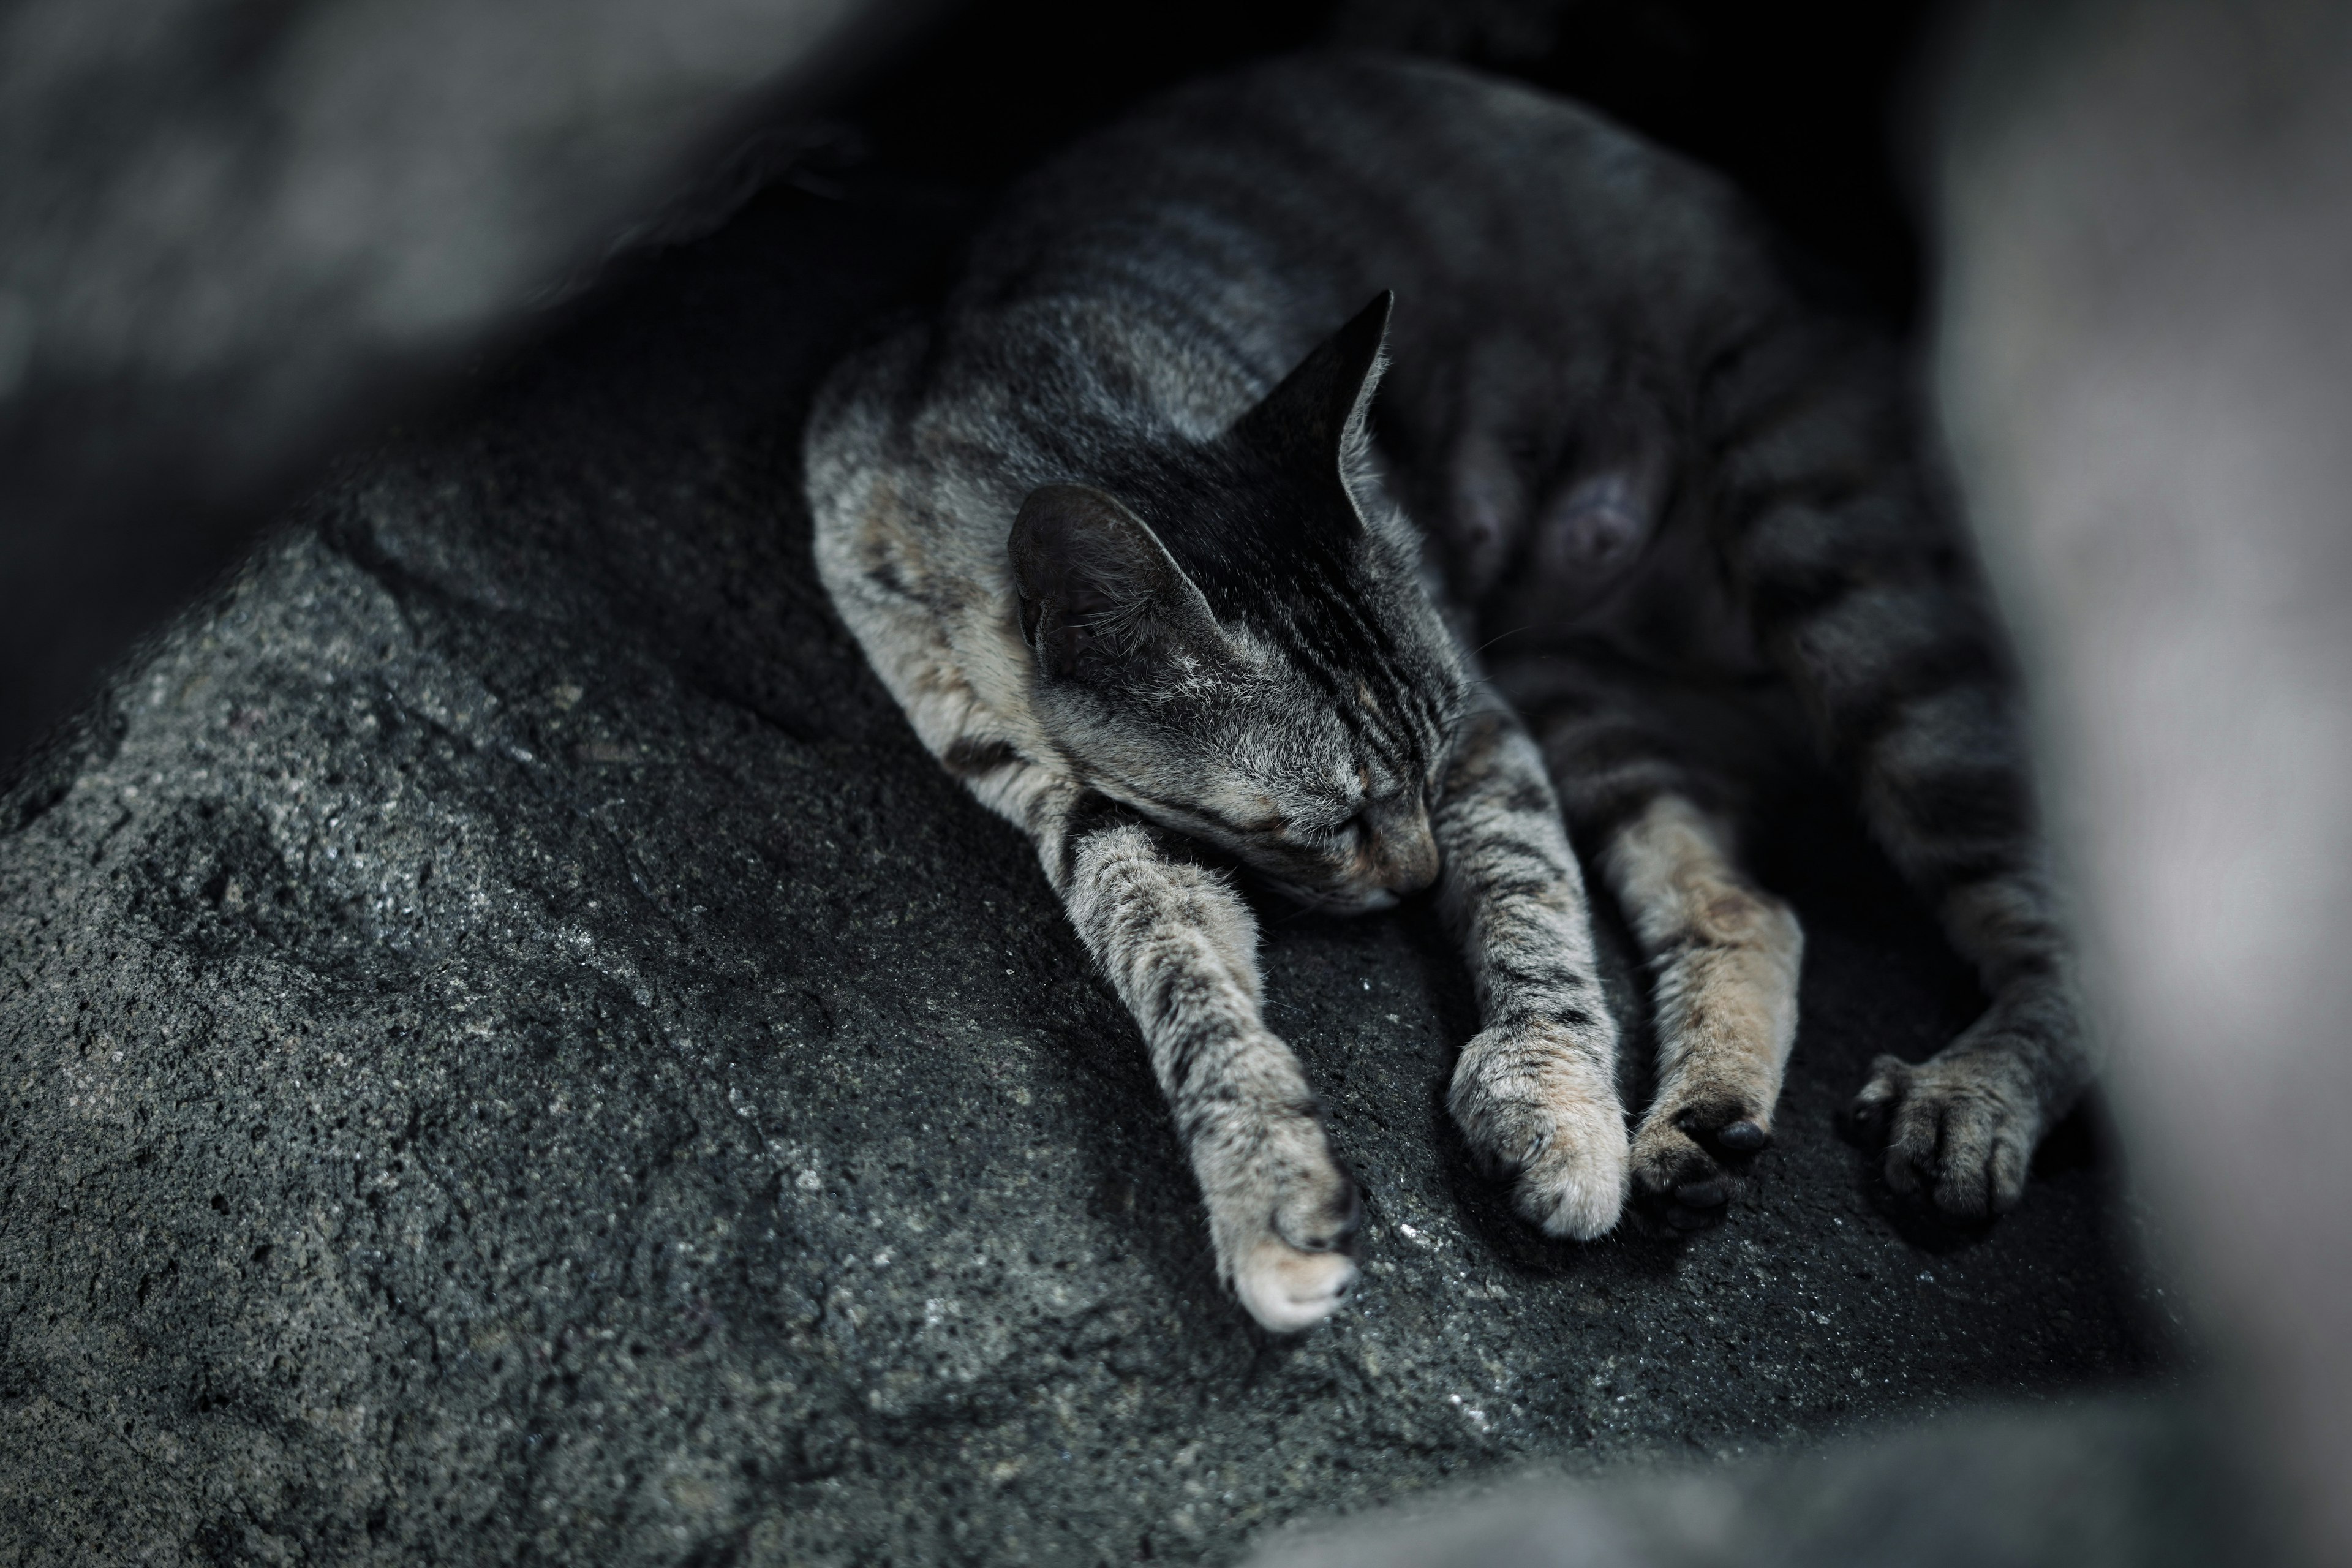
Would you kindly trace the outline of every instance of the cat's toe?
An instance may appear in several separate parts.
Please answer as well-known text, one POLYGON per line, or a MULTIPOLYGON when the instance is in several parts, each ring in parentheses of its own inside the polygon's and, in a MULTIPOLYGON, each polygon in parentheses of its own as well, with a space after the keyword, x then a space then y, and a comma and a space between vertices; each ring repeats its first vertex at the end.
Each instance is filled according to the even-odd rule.
POLYGON ((1755 1155, 1771 1144, 1768 1112, 1736 1095, 1714 1094, 1658 1105, 1646 1116, 1633 1142, 1633 1185, 1645 1207, 1664 1213, 1668 1221, 1685 1228, 1718 1220, 1738 1184, 1737 1173, 1755 1155))
POLYGON ((1753 1155, 1770 1145, 1769 1106, 1759 1106, 1751 1096, 1727 1090, 1690 1096, 1656 1109, 1654 1117, 1669 1122, 1697 1145, 1736 1157, 1753 1155))
POLYGON ((1635 1194, 1648 1206, 1678 1205, 1699 1211, 1720 1209, 1728 1200, 1731 1179, 1717 1162, 1684 1131, 1671 1122, 1652 1118, 1638 1131, 1633 1142, 1633 1183, 1635 1194))
POLYGON ((1343 1251, 1303 1251, 1268 1235, 1238 1262, 1232 1279, 1236 1298, 1255 1320, 1271 1333, 1296 1334, 1324 1321, 1341 1304, 1357 1279, 1357 1266, 1343 1251))
POLYGON ((1991 1208, 1995 1214, 2004 1214, 2016 1207, 2022 1199, 2031 1165, 2035 1140, 2013 1125, 2002 1129, 1996 1134, 1987 1160, 1986 1175, 1991 1208))
POLYGON ((1276 1239, 1300 1254, 1338 1254, 1353 1257, 1361 1224, 1362 1205, 1360 1189, 1350 1172, 1333 1159, 1325 1167, 1292 1184, 1274 1210, 1272 1227, 1276 1239))
POLYGON ((1943 1108, 1939 1135, 1932 1151, 1921 1149, 1919 1138, 1911 1139, 1910 1158, 1938 1208, 1958 1217, 1981 1220, 2010 1211, 2021 1199, 2031 1149, 2031 1142, 2018 1138, 1999 1107, 1978 1100, 1964 1100, 1943 1108))
POLYGON ((1753 1154, 1769 1146, 1771 1141, 1769 1131, 1756 1120, 1743 1118, 1730 1122, 1715 1131, 1715 1141, 1719 1146, 1738 1154, 1753 1154))
POLYGON ((1629 1148, 1622 1119, 1613 1105, 1588 1113, 1558 1115, 1538 1152, 1519 1167, 1513 1195, 1514 1205, 1522 1217, 1549 1237, 1590 1241, 1613 1228, 1622 1213, 1628 1184, 1629 1148))
POLYGON ((1892 1055, 1881 1054, 1873 1060, 1870 1077, 1850 1103, 1846 1114, 1859 1129, 1884 1131, 1894 1110, 1908 1095, 1913 1066, 1892 1055))
POLYGON ((1672 1195, 1678 1204, 1697 1210, 1720 1208, 1728 1202, 1732 1184, 1729 1176, 1719 1172, 1682 1181, 1673 1188, 1672 1195))
POLYGON ((1738 1173, 1771 1142, 1767 1112, 1734 1096, 1717 1095, 1654 1108, 1634 1137, 1633 1185, 1645 1208, 1660 1214, 1677 1228, 1692 1228, 1719 1221, 1739 1183, 1738 1173))

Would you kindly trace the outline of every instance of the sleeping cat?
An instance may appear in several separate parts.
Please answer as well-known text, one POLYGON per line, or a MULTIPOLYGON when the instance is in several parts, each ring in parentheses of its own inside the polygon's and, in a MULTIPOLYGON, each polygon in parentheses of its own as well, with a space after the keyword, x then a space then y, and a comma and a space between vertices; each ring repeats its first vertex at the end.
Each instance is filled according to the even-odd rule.
POLYGON ((1203 1193, 1219 1271, 1258 1322, 1292 1331, 1325 1318, 1349 1289, 1358 1204, 1296 1059, 1262 1019, 1253 919, 1234 871, 1329 910, 1375 910, 1433 885, 1473 973, 1482 1024, 1455 1065, 1448 1103, 1472 1149, 1544 1233, 1589 1238, 1611 1228, 1632 1191, 1686 1214, 1725 1202, 1728 1163, 1765 1144, 1796 1022, 1799 925, 1738 864, 1730 829, 1756 737, 1794 733, 1844 773, 1878 838, 1981 974, 1991 1008, 1930 1063, 1879 1059, 1857 1105, 1886 1129, 1888 1180, 1967 1215, 2012 1205, 2036 1139, 2086 1080, 2064 942, 2051 911, 2002 647, 1949 508, 1927 481, 1892 356, 1799 303, 1751 218, 1718 181, 1569 103, 1452 68, 1375 57, 1276 60, 1183 89, 1079 144, 1013 191, 937 316, 850 356, 828 381, 807 433, 806 470, 824 584, 924 742, 980 799, 1029 834, 1083 941, 1136 1018, 1203 1193), (1573 837, 1619 903, 1654 977, 1657 1089, 1629 1139, 1573 837))

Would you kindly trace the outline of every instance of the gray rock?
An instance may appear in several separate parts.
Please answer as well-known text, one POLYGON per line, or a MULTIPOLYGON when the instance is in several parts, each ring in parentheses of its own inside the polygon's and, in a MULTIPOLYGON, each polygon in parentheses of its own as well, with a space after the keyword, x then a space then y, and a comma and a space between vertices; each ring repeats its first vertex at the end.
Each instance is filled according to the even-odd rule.
POLYGON ((1084 961, 1025 846, 929 764, 825 607, 808 563, 793 432, 814 375, 877 306, 935 262, 961 214, 887 191, 840 203, 767 197, 485 384, 470 407, 353 463, 215 598, 185 615, 7 795, 0 828, 0 1556, 11 1561, 828 1563, 1230 1561, 1266 1526, 1538 1461, 1582 1474, 1633 1459, 1738 1455, 1991 1393, 2042 1393, 2146 1373, 2163 1303, 2116 1266, 2109 1174, 2062 1138, 2021 1211, 1986 1236, 1938 1232, 1886 1205, 1832 1118, 1874 1051, 1925 1055, 1967 1018, 1975 999, 1921 919, 1848 850, 1776 858, 1811 929, 1803 1025, 1775 1150, 1719 1230, 1554 1248, 1517 1227, 1444 1128, 1442 1085, 1472 1019, 1460 968, 1423 910, 1350 924, 1269 912, 1269 1016, 1298 1047, 1369 1193, 1366 1286, 1336 1323, 1293 1344, 1266 1343, 1216 1291, 1195 1197, 1128 1019, 1084 961))

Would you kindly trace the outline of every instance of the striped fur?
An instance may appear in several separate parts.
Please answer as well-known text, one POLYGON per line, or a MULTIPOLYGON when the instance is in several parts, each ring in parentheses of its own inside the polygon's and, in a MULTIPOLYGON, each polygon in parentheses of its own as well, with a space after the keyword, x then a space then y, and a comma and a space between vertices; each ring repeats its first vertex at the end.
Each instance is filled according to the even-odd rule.
POLYGON ((937 316, 855 353, 831 378, 807 432, 807 475, 826 586, 926 744, 985 803, 1029 832, 1081 935, 1136 1017, 1204 1192, 1220 1270, 1258 1321, 1282 1330, 1318 1321, 1347 1289, 1356 1202, 1294 1058, 1263 1024, 1242 872, 1337 910, 1375 910, 1435 879, 1477 983, 1483 1026, 1456 1065, 1453 1113, 1532 1224, 1573 1237, 1608 1229, 1632 1190, 1689 1215, 1721 1204, 1736 1157, 1764 1143, 1795 1026, 1797 922, 1740 869, 1730 827, 1750 754, 1801 736, 1849 776, 1870 825, 1982 973, 1993 1007, 1949 1052, 1918 1068, 1884 1060, 1860 1102, 1888 1126, 1890 1179, 1965 1214, 2013 1203, 2034 1141, 2086 1076, 2018 748, 2006 659, 1950 510, 1928 481, 1890 356, 1801 307, 1741 207, 1717 182, 1570 105, 1445 67, 1347 57, 1276 61, 1181 90, 1065 153, 1012 193, 937 316), (1572 836, 1619 901, 1655 973, 1659 1092, 1628 1138, 1572 836))

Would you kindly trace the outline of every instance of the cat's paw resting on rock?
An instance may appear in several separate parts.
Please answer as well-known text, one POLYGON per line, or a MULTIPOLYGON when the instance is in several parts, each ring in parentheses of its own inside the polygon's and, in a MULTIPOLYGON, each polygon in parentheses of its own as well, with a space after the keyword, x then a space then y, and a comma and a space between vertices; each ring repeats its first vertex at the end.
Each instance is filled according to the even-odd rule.
POLYGON ((1959 1048, 1916 1066, 1885 1054, 1874 1060, 1871 1079, 1853 1101, 1852 1115, 1865 1132, 1884 1135, 1885 1179, 1897 1194, 1927 1196, 1940 1210, 1959 1219, 1980 1219, 2009 1211, 2021 1199, 2033 1151, 2043 1129, 2040 1098, 2031 1079, 2002 1053, 1959 1048))
POLYGON ((1341 1304, 1357 1279, 1357 1267, 1350 1258, 1338 1251, 1304 1252, 1268 1234, 1235 1263, 1231 1284, 1237 1300, 1255 1321, 1271 1333, 1297 1333, 1319 1324, 1341 1304))
POLYGON ((1679 1228, 1704 1224, 1719 1215, 1729 1200, 1742 1165, 1770 1143, 1770 1105, 1731 1096, 1701 1095, 1693 1099, 1664 1098, 1645 1115, 1633 1141, 1633 1177, 1635 1193, 1679 1228))
POLYGON ((1485 1173, 1513 1184, 1513 1204, 1521 1217, 1553 1237, 1584 1240, 1607 1233, 1620 1218, 1627 1190, 1629 1147, 1623 1115, 1605 1058, 1590 1062, 1565 1031, 1507 1026, 1486 1031, 1466 1045, 1454 1075, 1448 1107, 1485 1173))
POLYGON ((1313 1327, 1339 1308, 1358 1277, 1353 1254, 1360 1222, 1361 1202, 1354 1179, 1329 1150, 1327 1134, 1311 1107, 1285 1107, 1265 1114, 1235 1113, 1225 1126, 1206 1131, 1194 1143, 1193 1159, 1206 1199, 1220 1275, 1252 1318, 1272 1333, 1293 1333, 1313 1327))

